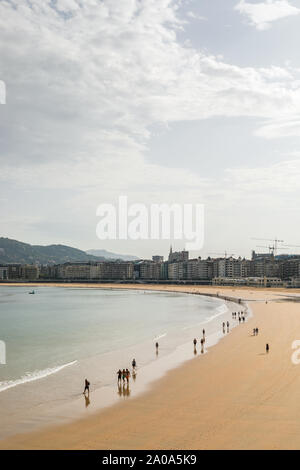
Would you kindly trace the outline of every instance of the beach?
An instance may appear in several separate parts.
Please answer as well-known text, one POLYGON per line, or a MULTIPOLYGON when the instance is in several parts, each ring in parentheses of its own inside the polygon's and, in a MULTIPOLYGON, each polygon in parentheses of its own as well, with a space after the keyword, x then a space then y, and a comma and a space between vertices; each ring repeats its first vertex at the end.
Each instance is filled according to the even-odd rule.
MULTIPOLYGON (((300 447, 300 366, 292 362, 292 343, 300 338, 300 305, 297 301, 298 290, 242 288, 198 286, 117 285, 112 283, 111 287, 176 291, 223 296, 244 300, 249 306, 253 315, 247 322, 234 329, 204 355, 197 357, 170 371, 154 382, 148 390, 136 397, 114 405, 83 419, 64 425, 48 427, 38 432, 21 434, 0 441, 0 449, 296 449, 300 447), (252 336, 254 327, 259 327, 259 336, 252 336), (266 342, 271 346, 269 354, 264 353, 266 342)), ((85 287, 99 288, 99 285, 85 285, 85 287)), ((110 287, 105 283, 104 288, 110 287)))

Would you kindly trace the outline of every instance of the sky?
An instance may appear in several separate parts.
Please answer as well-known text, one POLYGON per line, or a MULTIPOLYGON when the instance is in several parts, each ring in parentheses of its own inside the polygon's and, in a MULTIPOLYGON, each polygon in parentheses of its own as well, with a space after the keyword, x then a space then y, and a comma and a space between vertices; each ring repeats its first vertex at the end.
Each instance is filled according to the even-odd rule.
POLYGON ((249 257, 251 251, 259 243, 251 238, 281 238, 288 244, 299 245, 300 147, 300 0, 119 0, 0 0, 0 78, 6 86, 6 104, 0 104, 0 235, 34 244, 62 243, 82 249, 103 249, 148 258, 155 254, 167 255, 171 241, 174 249, 184 249, 182 240, 99 240, 96 235, 97 207, 105 203, 117 204, 119 195, 127 195, 129 203, 157 204, 188 203, 205 205, 204 248, 190 255, 199 256, 222 252, 249 257))

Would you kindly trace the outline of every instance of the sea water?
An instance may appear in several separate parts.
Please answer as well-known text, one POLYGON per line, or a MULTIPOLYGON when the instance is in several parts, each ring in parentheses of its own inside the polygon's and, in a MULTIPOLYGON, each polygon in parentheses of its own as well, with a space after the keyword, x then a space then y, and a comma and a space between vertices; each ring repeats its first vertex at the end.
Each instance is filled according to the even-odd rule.
POLYGON ((29 428, 50 416, 67 415, 66 408, 82 394, 84 379, 89 378, 92 393, 106 391, 106 397, 111 393, 110 388, 116 384, 116 373, 119 368, 131 368, 131 362, 134 356, 138 365, 138 376, 147 375, 147 369, 153 362, 166 361, 182 345, 202 336, 202 327, 210 336, 220 330, 221 323, 230 313, 224 301, 215 298, 181 293, 120 289, 106 289, 62 287, 36 287, 34 295, 30 295, 28 287, 0 286, 0 339, 6 343, 6 365, 0 365, 0 412, 1 422, 0 437, 29 428), (155 346, 156 341, 159 345, 158 355, 155 346))

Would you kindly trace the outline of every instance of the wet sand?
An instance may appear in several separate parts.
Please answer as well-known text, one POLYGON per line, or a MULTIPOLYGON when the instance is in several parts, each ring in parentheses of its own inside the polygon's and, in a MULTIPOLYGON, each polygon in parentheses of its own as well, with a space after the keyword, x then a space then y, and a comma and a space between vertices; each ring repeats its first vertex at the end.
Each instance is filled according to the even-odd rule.
MULTIPOLYGON (((131 285, 135 288, 198 292, 204 294, 217 294, 246 299, 254 315, 249 321, 235 329, 205 355, 197 358, 169 372, 162 378, 155 382, 149 390, 141 395, 94 414, 87 418, 65 425, 52 427, 39 432, 15 436, 0 442, 0 448, 10 449, 296 449, 300 447, 300 365, 293 364, 291 357, 293 353, 292 342, 300 338, 300 303, 293 301, 293 296, 299 296, 299 290, 241 288, 237 289, 218 287, 131 285), (252 336, 253 327, 259 327, 259 336, 252 336), (271 345, 269 354, 264 353, 267 341, 271 345)), ((111 287, 130 288, 127 285, 104 284, 104 288, 111 287)), ((74 283, 65 286, 75 287, 74 283)), ((100 288, 92 284, 92 288, 100 288)))

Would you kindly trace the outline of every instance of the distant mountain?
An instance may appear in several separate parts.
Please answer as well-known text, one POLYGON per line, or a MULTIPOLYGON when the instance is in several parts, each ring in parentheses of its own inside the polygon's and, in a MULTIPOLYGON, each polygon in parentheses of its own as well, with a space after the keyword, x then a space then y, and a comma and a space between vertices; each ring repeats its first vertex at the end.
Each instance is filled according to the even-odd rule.
POLYGON ((67 262, 105 261, 104 256, 94 256, 78 249, 64 245, 50 245, 48 246, 32 245, 7 238, 0 237, 0 263, 10 263, 33 264, 37 263, 40 264, 61 264, 67 262))
POLYGON ((102 249, 91 249, 86 251, 86 253, 90 255, 104 257, 107 259, 111 259, 117 260, 115 259, 126 261, 134 261, 139 259, 141 259, 133 255, 126 255, 118 254, 102 249))

